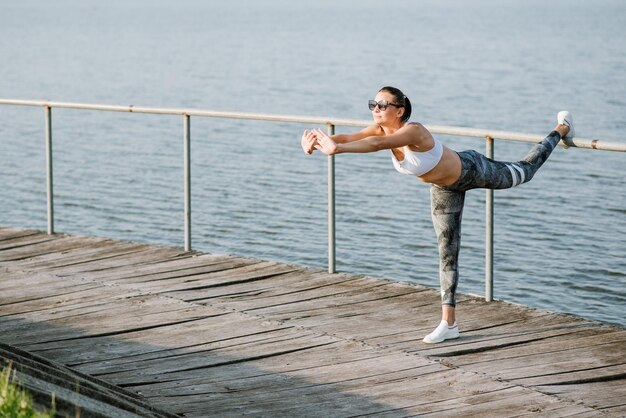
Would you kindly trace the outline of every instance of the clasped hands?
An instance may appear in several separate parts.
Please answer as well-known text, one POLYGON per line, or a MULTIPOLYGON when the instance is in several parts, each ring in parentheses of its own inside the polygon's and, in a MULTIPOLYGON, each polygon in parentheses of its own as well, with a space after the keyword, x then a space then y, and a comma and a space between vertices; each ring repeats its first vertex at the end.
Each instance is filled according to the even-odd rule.
POLYGON ((315 129, 310 131, 305 130, 301 139, 301 144, 303 151, 307 154, 311 154, 315 149, 327 155, 332 155, 338 152, 338 148, 337 143, 321 130, 319 129, 315 129))

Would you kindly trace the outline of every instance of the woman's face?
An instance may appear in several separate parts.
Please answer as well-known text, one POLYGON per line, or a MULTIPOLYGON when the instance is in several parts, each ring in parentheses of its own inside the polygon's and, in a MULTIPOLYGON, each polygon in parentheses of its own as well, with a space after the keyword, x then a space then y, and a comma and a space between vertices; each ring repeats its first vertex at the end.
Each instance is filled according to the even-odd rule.
MULTIPOLYGON (((399 122, 404 111, 404 108, 388 105, 385 110, 381 110, 379 106, 376 106, 372 111, 372 115, 375 123, 379 125, 386 124, 395 124, 399 122)), ((379 103, 382 101, 386 101, 387 103, 391 103, 396 104, 395 97, 391 93, 385 92, 378 92, 374 100, 379 103)))

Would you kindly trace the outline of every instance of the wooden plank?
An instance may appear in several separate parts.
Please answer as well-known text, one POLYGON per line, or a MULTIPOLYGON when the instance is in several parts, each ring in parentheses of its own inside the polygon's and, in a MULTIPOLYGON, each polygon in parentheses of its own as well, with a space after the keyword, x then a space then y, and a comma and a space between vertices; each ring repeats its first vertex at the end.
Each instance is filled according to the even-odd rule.
MULTIPOLYGON (((308 276, 306 281, 300 280, 297 291, 281 292, 274 295, 251 295, 235 299, 231 298, 219 300, 223 305, 235 309, 249 312, 254 311, 262 315, 276 316, 277 312, 290 312, 305 310, 312 308, 335 310, 350 306, 352 310, 357 304, 361 307, 369 301, 379 300, 412 294, 417 292, 413 289, 398 289, 387 287, 385 283, 363 278, 356 278, 352 280, 344 280, 340 283, 332 282, 333 286, 311 286, 307 289, 303 289, 309 282, 308 276)), ((328 276, 324 274, 325 281, 321 284, 328 284, 328 276)), ((298 275, 302 276, 299 270, 298 275)))
POLYGON ((292 327, 260 321, 255 318, 249 318, 240 314, 207 307, 200 306, 185 313, 190 320, 176 322, 170 325, 163 323, 156 329, 139 329, 126 332, 123 339, 106 336, 95 336, 83 342, 77 341, 60 341, 39 343, 26 347, 33 351, 45 350, 58 357, 57 360, 72 364, 87 363, 99 363, 92 366, 101 369, 110 365, 126 363, 129 357, 131 362, 142 360, 153 360, 152 352, 157 352, 156 357, 165 357, 224 347, 272 338, 276 339, 294 332, 292 327), (74 342, 78 347, 99 344, 86 352, 72 349, 74 342))
MULTIPOLYGON (((62 280, 53 275, 39 273, 31 275, 20 273, 0 273, 0 327, 6 327, 10 320, 24 321, 27 316, 33 318, 45 311, 54 315, 58 312, 75 308, 83 304, 91 305, 97 302, 104 303, 110 293, 103 289, 103 285, 89 282, 62 280)), ((119 298, 126 297, 132 294, 138 294, 138 291, 125 291, 124 294, 117 293, 119 298)))
POLYGON ((118 385, 126 387, 143 385, 146 381, 152 384, 168 380, 172 380, 191 378, 206 374, 211 369, 234 363, 253 362, 269 357, 281 357, 281 362, 285 355, 304 352, 311 349, 328 345, 335 342, 331 337, 313 337, 304 335, 289 339, 289 344, 285 344, 283 340, 271 341, 261 344, 254 344, 248 347, 240 346, 232 350, 233 355, 198 356, 191 354, 182 356, 174 361, 160 360, 126 364, 116 370, 96 371, 89 374, 99 376, 118 385))
MULTIPOLYGON (((485 394, 479 394, 462 398, 433 403, 429 405, 419 405, 409 409, 420 416, 446 416, 461 417, 472 416, 489 417, 536 416, 540 414, 551 417, 560 416, 557 412, 563 409, 563 404, 556 399, 517 387, 502 391, 497 391, 485 394)), ((565 413, 569 414, 588 413, 593 410, 582 405, 567 405, 565 413)))
MULTIPOLYGON (((245 363, 233 363, 220 367, 218 374, 199 374, 193 378, 182 381, 167 381, 156 384, 151 384, 146 388, 154 396, 179 396, 213 390, 222 391, 226 386, 232 390, 238 385, 268 386, 266 379, 289 376, 300 379, 303 385, 344 382, 368 378, 372 376, 390 376, 395 373, 407 373, 411 376, 423 376, 448 370, 437 363, 415 359, 399 362, 398 353, 385 353, 368 347, 358 346, 352 342, 343 342, 309 350, 306 356, 299 356, 295 359, 284 356, 281 361, 263 361, 254 363, 256 367, 251 367, 245 363)), ((273 391, 277 387, 271 387, 273 391)))
POLYGON ((29 235, 5 241, 0 242, 0 261, 11 261, 15 259, 19 259, 24 254, 34 252, 33 247, 57 241, 59 238, 53 236, 43 235, 29 235))
POLYGON ((149 263, 139 264, 125 264, 103 271, 82 272, 81 277, 88 279, 93 279, 110 282, 126 281, 134 283, 140 283, 145 280, 158 279, 167 277, 159 277, 160 274, 173 274, 196 269, 240 260, 240 258, 227 255, 217 255, 186 253, 176 253, 170 258, 160 258, 149 263))
POLYGON ((626 386, 623 379, 599 382, 562 385, 537 386, 537 389, 544 393, 558 396, 562 398, 577 402, 584 400, 586 404, 593 408, 597 408, 608 414, 618 416, 626 416, 626 386))
POLYGON ((0 226, 0 241, 4 241, 26 236, 33 235, 44 235, 41 231, 31 229, 11 228, 4 227, 0 226))
MULTIPOLYGON (((34 352, 39 352, 40 348, 44 348, 48 356, 54 357, 72 367, 79 368, 86 373, 104 373, 124 370, 128 365, 147 364, 152 363, 160 366, 160 361, 168 360, 173 361, 191 355, 203 356, 208 352, 231 349, 240 345, 255 344, 271 340, 293 338, 294 330, 289 328, 274 328, 260 331, 257 324, 253 327, 246 327, 247 324, 237 323, 237 332, 229 334, 220 332, 226 330, 223 326, 218 329, 219 333, 205 324, 211 320, 203 319, 189 323, 196 326, 182 329, 178 324, 160 327, 159 334, 164 334, 173 341, 178 341, 176 345, 168 348, 164 343, 164 338, 157 339, 151 330, 143 330, 125 334, 125 341, 121 342, 107 337, 91 339, 83 344, 87 348, 89 343, 102 342, 104 348, 80 353, 67 344, 55 343, 28 348, 34 352), (190 332, 198 332, 198 338, 191 338, 190 332), (176 327, 174 331, 170 329, 176 327)), ((220 320, 228 323, 233 322, 221 316, 220 320)))
POLYGON ((144 255, 150 256, 156 251, 145 245, 132 245, 120 244, 118 245, 107 245, 97 249, 91 254, 85 254, 81 257, 71 260, 67 263, 60 264, 53 267, 48 267, 46 271, 54 273, 62 277, 79 273, 97 270, 103 270, 121 265, 128 262, 134 262, 144 255))
MULTIPOLYGON (((271 261, 268 261, 251 264, 245 263, 245 265, 239 266, 226 270, 219 269, 218 271, 196 275, 189 277, 176 277, 169 280, 150 281, 143 283, 140 287, 143 291, 157 293, 170 293, 174 291, 180 291, 195 292, 202 289, 211 287, 226 286, 239 283, 270 279, 275 276, 280 275, 294 271, 294 267, 271 261)), ((130 287, 139 287, 135 283, 130 287)))
POLYGON ((85 338, 96 335, 106 335, 127 333, 133 330, 160 326, 170 323, 182 322, 198 319, 203 316, 182 302, 176 300, 147 295, 131 295, 122 299, 117 296, 107 301, 96 305, 91 304, 69 311, 57 310, 41 311, 12 319, 0 321, 1 340, 5 342, 14 341, 20 341, 20 345, 31 344, 38 342, 85 338), (37 328, 33 323, 43 324, 37 328))
MULTIPOLYGON (((105 254, 108 248, 114 248, 118 246, 104 241, 98 241, 90 242, 83 240, 79 240, 76 244, 64 250, 58 247, 55 252, 39 255, 27 260, 19 260, 19 267, 31 271, 50 271, 56 268, 78 264, 86 260, 91 260, 105 254)), ((143 257, 153 255, 145 260, 137 258, 132 261, 136 263, 144 263, 152 261, 161 261, 171 254, 171 256, 177 256, 181 253, 176 250, 165 250, 156 248, 141 253, 143 257)), ((129 266, 125 263, 125 267, 129 266)))
MULTIPOLYGON (((445 401, 452 410, 467 407, 469 398, 478 404, 489 404, 488 411, 494 406, 493 397, 499 393, 509 411, 526 412, 528 401, 533 402, 537 405, 551 405, 557 403, 557 399, 520 387, 511 387, 470 374, 457 371, 450 371, 435 375, 430 379, 414 378, 374 382, 370 379, 367 385, 364 380, 354 385, 350 383, 310 384, 306 386, 295 385, 293 380, 286 381, 284 386, 270 380, 261 386, 272 390, 247 390, 243 387, 230 387, 203 394, 212 397, 211 405, 226 413, 241 405, 247 410, 253 406, 261 407, 271 415, 285 411, 291 416, 301 415, 312 408, 323 416, 349 415, 366 414, 378 414, 382 411, 401 409, 406 417, 411 412, 419 415, 430 410, 439 408, 445 401), (483 390, 477 390, 476 384, 480 385, 483 390)), ((505 415, 506 407, 498 410, 500 416, 505 415)), ((580 405, 579 411, 589 410, 580 405)))
POLYGON ((455 358, 454 363, 457 366, 471 366, 480 370, 482 364, 494 364, 499 361, 515 361, 518 359, 525 362, 531 362, 533 357, 538 353, 547 354, 566 352, 573 349, 592 349, 595 347, 602 347, 607 344, 618 343, 623 343, 626 339, 626 330, 610 327, 595 327, 591 328, 583 329, 577 332, 561 336, 555 340, 551 339, 534 342, 530 345, 511 346, 492 352, 483 352, 472 354, 468 354, 455 358))
MULTIPOLYGON (((20 266, 20 261, 27 265, 30 260, 41 256, 46 256, 52 253, 57 252, 69 251, 68 256, 63 258, 63 264, 56 267, 72 266, 84 263, 89 263, 98 262, 114 255, 133 253, 150 247, 143 245, 130 245, 98 240, 91 242, 87 240, 79 239, 51 239, 40 244, 26 247, 21 247, 17 249, 4 251, 0 252, 0 262, 12 261, 14 266, 20 266)), ((45 270, 51 272, 55 267, 50 267, 45 270)))
POLYGON ((158 269, 160 271, 152 273, 140 273, 135 270, 134 275, 126 275, 122 272, 118 273, 115 278, 107 279, 98 278, 101 280, 106 280, 110 282, 131 284, 135 287, 147 290, 157 290, 160 288, 167 288, 169 284, 183 281, 184 283, 206 279, 210 273, 214 277, 223 273, 227 273, 231 270, 243 268, 262 265, 263 263, 256 260, 250 260, 227 258, 229 259, 213 260, 205 261, 198 265, 185 268, 176 267, 172 270, 161 266, 150 269, 153 271, 158 269))
MULTIPOLYGON (((219 368, 219 375, 208 376, 199 372, 193 380, 186 381, 184 385, 165 382, 160 385, 151 385, 151 390, 166 393, 170 396, 181 395, 187 391, 194 392, 200 385, 230 385, 234 387, 251 384, 247 379, 260 379, 271 378, 275 375, 290 376, 300 379, 302 386, 309 386, 313 383, 317 384, 342 383, 369 385, 372 381, 394 381, 398 379, 412 379, 418 376, 422 377, 430 374, 450 371, 437 363, 418 358, 407 358, 399 353, 385 353, 370 347, 355 347, 353 342, 337 341, 333 344, 308 349, 305 356, 289 353, 279 356, 267 356, 254 363, 254 367, 246 366, 246 361, 234 361, 219 368), (332 360, 326 355, 332 355, 332 360)), ((267 388, 268 392, 277 388, 267 388)))
POLYGON ((8 250, 14 248, 19 248, 24 246, 24 244, 29 245, 28 242, 44 242, 54 238, 50 236, 39 233, 33 232, 29 232, 25 231, 24 233, 7 234, 3 236, 0 235, 0 251, 8 250))
MULTIPOLYGON (((285 355, 279 363, 276 358, 265 359, 247 371, 253 375, 243 379, 241 371, 232 379, 216 383, 205 372, 205 383, 199 382, 200 376, 196 377, 194 385, 182 388, 176 393, 192 404, 198 404, 198 397, 210 398, 210 407, 225 411, 232 410, 238 405, 263 405, 268 416, 286 409, 293 415, 293 406, 306 410, 311 407, 323 414, 335 415, 331 411, 341 407, 353 414, 357 412, 372 412, 371 405, 384 400, 371 396, 372 388, 383 387, 388 389, 414 391, 413 385, 423 385, 424 379, 417 379, 440 371, 438 378, 432 380, 442 392, 447 388, 446 378, 459 372, 449 370, 433 363, 423 367, 425 361, 416 357, 408 358, 400 354, 390 354, 386 357, 336 364, 325 364, 324 357, 312 356, 323 365, 312 369, 297 369, 290 373, 267 373, 275 366, 286 363, 296 364, 301 356, 285 355), (324 403, 329 409, 320 408, 324 403)), ((152 394, 147 396, 160 396, 164 399, 174 399, 167 395, 167 388, 160 387, 161 394, 152 394)), ((392 401, 385 399, 386 403, 399 401, 406 402, 406 396, 400 396, 392 401)), ((343 349, 347 357, 352 350, 343 349)), ((220 368, 219 374, 220 378, 225 368, 220 368)), ((151 389, 144 386, 142 392, 151 389)), ((503 384, 493 382, 499 386, 503 384)))
MULTIPOLYGON (((398 289, 387 285, 387 283, 367 278, 361 278, 329 288, 313 289, 309 292, 287 295, 269 300, 270 304, 262 302, 248 306, 243 302, 236 301, 230 304, 235 308, 254 312, 260 315, 277 319, 292 318, 300 316, 308 316, 312 313, 324 311, 328 312, 332 315, 340 315, 348 313, 367 312, 375 311, 379 305, 384 305, 390 298, 403 299, 411 299, 421 291, 409 288, 398 289)), ((386 305, 391 306, 395 307, 394 303, 386 305)))
POLYGON ((528 344, 534 342, 574 334, 593 325, 589 322, 575 321, 566 316, 554 316, 552 317, 541 317, 503 326, 496 329, 491 328, 481 332, 462 332, 460 339, 433 346, 423 346, 419 351, 422 355, 451 357, 471 354, 523 344, 528 344))
POLYGON ((570 362, 567 367, 558 372, 537 375, 510 379, 511 380, 527 386, 561 385, 583 383, 592 383, 597 381, 614 380, 626 380, 626 363, 612 364, 608 364, 599 367, 587 368, 583 365, 581 369, 576 369, 577 365, 570 362))
POLYGON ((272 279, 271 283, 262 281, 235 283, 225 287, 212 287, 195 290, 191 295, 184 290, 164 293, 170 296, 193 302, 200 303, 210 300, 210 303, 224 301, 228 302, 233 301, 242 302, 240 310, 247 311, 277 303, 281 303, 277 299, 284 297, 288 300, 301 300, 306 292, 319 290, 324 291, 325 288, 332 288, 335 293, 341 289, 343 283, 360 279, 351 276, 330 274, 325 271, 312 271, 300 269, 294 272, 282 274, 272 279))
POLYGON ((535 375, 555 374, 572 370, 580 370, 600 368, 612 364, 618 364, 622 361, 626 361, 623 356, 624 348, 626 341, 619 341, 612 344, 597 345, 592 347, 575 348, 554 352, 544 352, 529 350, 528 355, 517 357, 513 359, 509 358, 488 363, 481 363, 480 368, 477 364, 471 368, 489 373, 494 370, 498 370, 496 376, 508 379, 518 379, 535 375))
MULTIPOLYGON (((406 322, 406 326, 395 327, 388 332, 379 336, 374 335, 366 340, 371 344, 381 344, 401 350, 412 351, 417 348, 432 349, 432 345, 415 344, 422 341, 423 337, 430 332, 438 324, 439 306, 430 313, 425 314, 426 307, 433 302, 423 299, 436 299, 438 295, 437 291, 424 292, 424 298, 415 301, 415 306, 410 309, 405 316, 410 317, 411 321, 407 322, 404 318, 393 320, 395 325, 398 321, 400 326, 406 322)), ((500 314, 491 316, 486 314, 480 330, 472 329, 472 325, 476 326, 476 319, 463 318, 460 322, 461 334, 461 339, 445 343, 448 347, 463 346, 466 337, 471 337, 475 341, 498 338, 503 334, 522 331, 523 319, 513 320, 505 318, 501 309, 500 314), (490 330, 485 332, 481 330, 490 330)), ((490 351, 476 352, 476 356, 488 355, 490 351)), ((471 356, 471 354, 465 354, 461 359, 471 356)), ((447 348, 444 352, 448 352, 447 348)))

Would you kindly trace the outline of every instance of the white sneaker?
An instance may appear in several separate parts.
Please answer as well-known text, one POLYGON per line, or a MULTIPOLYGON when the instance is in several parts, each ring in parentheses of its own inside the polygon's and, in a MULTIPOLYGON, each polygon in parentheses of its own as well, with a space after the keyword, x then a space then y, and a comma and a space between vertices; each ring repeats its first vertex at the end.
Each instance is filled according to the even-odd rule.
POLYGON ((435 330, 424 338, 422 342, 429 343, 438 343, 448 339, 452 339, 459 338, 459 330, 458 326, 456 322, 451 326, 449 326, 447 321, 442 320, 435 330))
POLYGON ((575 134, 574 126, 573 117, 569 111, 560 111, 557 115, 557 123, 565 125, 569 127, 569 133, 563 137, 562 140, 565 148, 574 145, 572 139, 574 138, 575 134))

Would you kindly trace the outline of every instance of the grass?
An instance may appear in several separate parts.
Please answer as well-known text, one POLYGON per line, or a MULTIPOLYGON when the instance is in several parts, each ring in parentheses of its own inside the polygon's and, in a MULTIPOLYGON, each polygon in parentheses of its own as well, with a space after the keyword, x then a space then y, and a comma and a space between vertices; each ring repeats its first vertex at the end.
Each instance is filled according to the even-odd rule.
POLYGON ((33 403, 33 399, 31 394, 21 387, 19 383, 16 379, 16 375, 12 367, 11 363, 0 372, 0 418, 52 418, 56 416, 54 394, 52 400, 51 410, 42 412, 35 410, 33 403))

